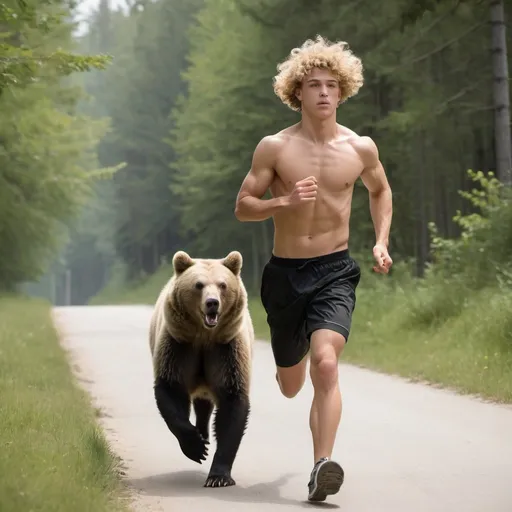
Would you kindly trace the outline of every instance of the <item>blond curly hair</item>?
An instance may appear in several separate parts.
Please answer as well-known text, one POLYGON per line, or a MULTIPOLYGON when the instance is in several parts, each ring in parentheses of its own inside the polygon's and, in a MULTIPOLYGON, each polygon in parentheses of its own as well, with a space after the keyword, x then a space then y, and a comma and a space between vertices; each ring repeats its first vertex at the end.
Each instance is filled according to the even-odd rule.
POLYGON ((301 103, 295 95, 296 89, 300 87, 303 78, 315 67, 327 69, 337 78, 341 92, 341 104, 349 98, 357 94, 363 83, 363 68, 361 60, 354 55, 346 42, 338 41, 334 43, 317 34, 315 40, 309 39, 304 42, 301 47, 292 49, 287 59, 277 65, 278 74, 273 78, 273 85, 274 91, 281 101, 295 111, 301 111, 301 103))

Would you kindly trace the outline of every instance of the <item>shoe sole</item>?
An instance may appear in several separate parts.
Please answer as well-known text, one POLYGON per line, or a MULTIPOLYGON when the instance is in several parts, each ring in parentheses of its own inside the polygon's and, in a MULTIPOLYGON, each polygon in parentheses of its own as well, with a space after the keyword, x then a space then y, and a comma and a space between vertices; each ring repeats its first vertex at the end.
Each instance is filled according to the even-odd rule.
POLYGON ((326 461, 320 468, 316 477, 316 490, 308 498, 309 501, 324 501, 328 495, 336 494, 339 491, 344 480, 344 472, 340 465, 333 461, 326 461))

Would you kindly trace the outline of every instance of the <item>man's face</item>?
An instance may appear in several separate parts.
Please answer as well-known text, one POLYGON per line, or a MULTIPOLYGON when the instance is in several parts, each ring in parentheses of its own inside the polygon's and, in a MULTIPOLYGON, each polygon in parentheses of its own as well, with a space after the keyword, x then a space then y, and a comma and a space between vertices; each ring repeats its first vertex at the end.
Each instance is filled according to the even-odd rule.
POLYGON ((305 76, 300 87, 296 92, 297 97, 302 103, 302 110, 307 112, 311 115, 323 118, 331 116, 335 111, 340 101, 341 93, 338 82, 330 71, 326 69, 314 68, 309 74, 305 76))

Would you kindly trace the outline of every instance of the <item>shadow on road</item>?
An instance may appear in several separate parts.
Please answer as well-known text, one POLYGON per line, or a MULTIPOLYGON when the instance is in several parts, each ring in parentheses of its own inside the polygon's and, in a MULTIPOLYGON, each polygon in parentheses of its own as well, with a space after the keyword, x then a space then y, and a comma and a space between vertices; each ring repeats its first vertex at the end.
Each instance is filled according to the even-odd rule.
MULTIPOLYGON (((196 471, 183 471, 185 472, 166 473, 138 479, 127 479, 127 483, 143 494, 162 497, 206 496, 223 501, 253 503, 266 503, 284 505, 292 505, 304 508, 319 507, 327 509, 336 509, 340 506, 330 503, 311 504, 306 500, 296 500, 285 498, 280 495, 279 489, 293 474, 285 475, 275 481, 255 484, 249 487, 236 486, 225 488, 203 488, 206 474, 196 471)), ((307 492, 306 485, 303 493, 307 492)))

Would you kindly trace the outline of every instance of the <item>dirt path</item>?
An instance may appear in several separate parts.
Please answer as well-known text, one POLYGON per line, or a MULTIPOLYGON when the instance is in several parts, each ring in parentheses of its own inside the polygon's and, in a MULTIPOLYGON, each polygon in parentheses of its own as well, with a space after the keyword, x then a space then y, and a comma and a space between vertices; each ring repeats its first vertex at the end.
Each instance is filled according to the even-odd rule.
MULTIPOLYGON (((142 306, 56 308, 55 317, 65 347, 71 351, 73 362, 79 366, 81 381, 105 415, 102 420, 113 447, 126 463, 128 484, 136 490, 135 509, 143 511, 202 512, 299 510, 313 507, 306 502, 308 477, 313 464, 308 420, 312 389, 309 383, 294 400, 283 399, 278 392, 270 347, 264 342, 257 342, 254 353, 254 379, 250 422, 234 467, 233 475, 238 486, 224 489, 204 489, 202 485, 210 465, 215 444, 213 439, 207 463, 200 466, 185 458, 157 411, 152 394, 152 376, 147 335, 151 308, 142 306)), ((512 512, 512 408, 486 404, 469 398, 344 365, 340 372, 345 407, 334 454, 346 471, 345 482, 339 494, 329 498, 322 507, 350 512, 512 512)))

